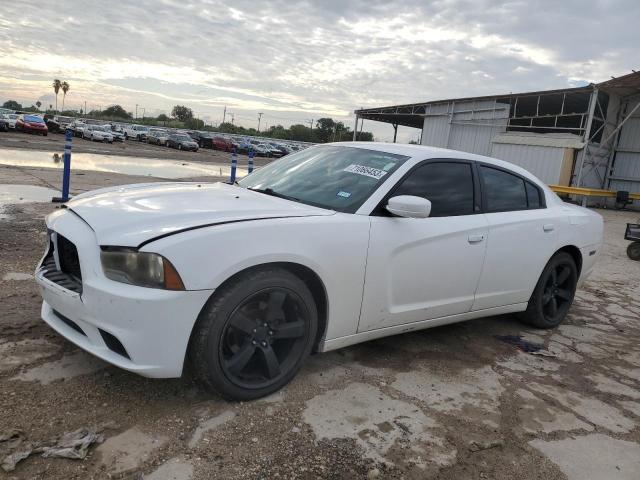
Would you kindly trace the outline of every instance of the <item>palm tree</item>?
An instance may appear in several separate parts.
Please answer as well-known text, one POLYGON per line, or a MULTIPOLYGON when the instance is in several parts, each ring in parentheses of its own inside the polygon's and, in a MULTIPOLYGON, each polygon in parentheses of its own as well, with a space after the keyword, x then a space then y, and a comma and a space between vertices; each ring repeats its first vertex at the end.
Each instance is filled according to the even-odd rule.
POLYGON ((56 112, 57 110, 57 100, 59 91, 62 86, 62 84, 60 80, 58 79, 54 79, 52 86, 56 95, 56 112))
POLYGON ((65 81, 64 80, 61 84, 61 88, 63 92, 63 104, 62 111, 64 111, 64 104, 66 96, 66 95, 70 88, 70 85, 65 81))
POLYGON ((36 103, 36 105, 38 109, 39 111, 42 104, 39 100, 36 103))

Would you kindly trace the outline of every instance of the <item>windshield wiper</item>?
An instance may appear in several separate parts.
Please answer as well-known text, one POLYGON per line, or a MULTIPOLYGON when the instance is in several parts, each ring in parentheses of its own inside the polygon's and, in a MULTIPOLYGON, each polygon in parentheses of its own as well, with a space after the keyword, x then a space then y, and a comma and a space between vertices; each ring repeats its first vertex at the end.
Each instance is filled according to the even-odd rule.
POLYGON ((260 193, 266 194, 267 195, 285 199, 293 201, 300 202, 298 198, 280 193, 273 190, 273 189, 269 187, 264 189, 252 188, 248 188, 248 190, 254 191, 260 193))

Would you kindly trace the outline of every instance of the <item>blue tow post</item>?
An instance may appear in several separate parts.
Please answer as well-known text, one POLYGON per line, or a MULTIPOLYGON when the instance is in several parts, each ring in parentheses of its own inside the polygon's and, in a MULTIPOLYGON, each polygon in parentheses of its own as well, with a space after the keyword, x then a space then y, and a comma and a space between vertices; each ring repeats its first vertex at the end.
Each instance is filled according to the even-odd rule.
POLYGON ((250 148, 248 155, 248 174, 251 174, 254 168, 254 153, 253 148, 250 148))
POLYGON ((65 141, 63 161, 63 173, 62 196, 52 198, 52 202, 59 203, 63 203, 69 201, 70 173, 71 149, 73 136, 73 132, 68 128, 65 133, 65 141))
POLYGON ((235 184, 236 180, 237 158, 237 154, 235 146, 232 153, 231 173, 230 176, 230 182, 228 182, 232 185, 235 184))

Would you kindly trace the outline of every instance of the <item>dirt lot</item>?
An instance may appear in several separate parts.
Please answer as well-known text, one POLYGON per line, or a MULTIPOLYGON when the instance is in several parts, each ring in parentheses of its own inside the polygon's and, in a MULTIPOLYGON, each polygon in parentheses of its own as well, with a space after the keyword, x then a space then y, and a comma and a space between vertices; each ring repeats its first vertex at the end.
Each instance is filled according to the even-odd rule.
MULTIPOLYGON (((40 299, 32 273, 44 247, 43 216, 55 208, 49 203, 29 203, 24 196, 0 213, 0 461, 7 454, 55 444, 62 434, 84 428, 99 430, 105 441, 91 446, 85 460, 45 458, 38 451, 9 472, 0 471, 0 478, 113 478, 182 479, 281 478, 534 479, 640 479, 640 263, 629 261, 625 255, 624 224, 637 218, 637 213, 602 211, 606 224, 606 244, 597 269, 578 297, 565 324, 554 331, 536 331, 523 326, 512 316, 495 317, 392 337, 313 357, 291 385, 270 398, 248 403, 228 403, 203 391, 189 379, 148 380, 97 361, 58 336, 39 319, 40 299), (497 338, 506 335, 521 335, 524 340, 545 346, 535 356, 497 338)), ((57 182, 58 172, 48 169, 0 167, 0 195, 9 184, 45 186, 57 182)), ((142 180, 130 176, 80 171, 71 184, 78 190, 142 180)), ((36 141, 62 141, 56 135, 36 141)))

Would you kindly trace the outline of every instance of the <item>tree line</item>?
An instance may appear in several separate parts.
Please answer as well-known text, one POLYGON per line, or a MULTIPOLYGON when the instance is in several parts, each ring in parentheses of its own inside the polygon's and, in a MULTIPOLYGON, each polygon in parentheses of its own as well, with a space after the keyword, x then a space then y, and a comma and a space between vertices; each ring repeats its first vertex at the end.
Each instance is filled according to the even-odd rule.
MULTIPOLYGON (((120 105, 113 105, 101 110, 93 110, 86 113, 86 117, 111 121, 132 122, 152 126, 158 126, 190 129, 253 136, 262 136, 284 140, 301 141, 316 143, 324 143, 338 141, 344 141, 353 139, 353 131, 341 121, 336 121, 328 117, 317 119, 313 125, 294 124, 288 127, 279 124, 271 126, 267 129, 259 132, 254 128, 248 128, 227 122, 221 124, 216 127, 205 125, 204 121, 194 117, 193 110, 183 105, 177 105, 173 107, 170 116, 163 114, 153 117, 134 118, 132 112, 128 112, 120 105)), ((2 104, 5 109, 39 112, 40 102, 36 102, 37 108, 33 106, 25 108, 13 99, 2 104)), ((374 141, 373 133, 363 131, 357 133, 357 141, 374 141)), ((67 111, 63 109, 60 115, 77 116, 77 111, 67 111)), ((66 91, 62 91, 66 96, 66 91)))

